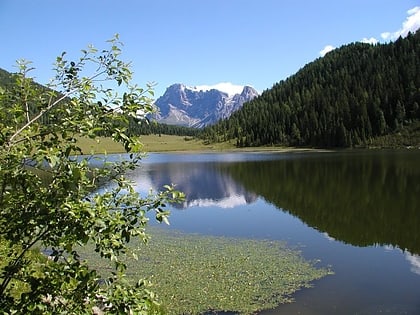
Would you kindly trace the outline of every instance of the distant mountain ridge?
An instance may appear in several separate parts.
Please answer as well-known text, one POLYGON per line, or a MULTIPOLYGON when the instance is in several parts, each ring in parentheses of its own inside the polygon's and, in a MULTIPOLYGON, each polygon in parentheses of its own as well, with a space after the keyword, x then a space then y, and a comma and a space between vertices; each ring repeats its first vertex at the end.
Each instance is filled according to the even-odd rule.
POLYGON ((240 94, 230 94, 214 88, 206 90, 199 87, 191 87, 178 83, 168 87, 163 95, 156 100, 155 105, 159 108, 159 113, 154 117, 158 122, 173 125, 177 125, 200 128, 213 124, 222 119, 229 118, 231 114, 241 108, 243 104, 257 97, 259 94, 255 89, 249 86, 244 86, 240 94))

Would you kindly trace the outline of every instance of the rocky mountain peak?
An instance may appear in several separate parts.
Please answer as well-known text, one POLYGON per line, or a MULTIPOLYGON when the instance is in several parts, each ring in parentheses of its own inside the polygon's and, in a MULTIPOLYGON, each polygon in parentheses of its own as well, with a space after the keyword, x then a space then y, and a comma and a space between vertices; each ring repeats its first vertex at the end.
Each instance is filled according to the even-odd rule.
POLYGON ((259 95, 258 91, 253 88, 254 87, 248 86, 244 86, 243 90, 242 91, 241 96, 248 99, 252 99, 258 96, 259 95))
POLYGON ((240 94, 232 94, 207 86, 189 87, 181 83, 177 83, 168 87, 163 95, 157 99, 155 103, 158 108, 160 113, 155 117, 157 121, 168 124, 195 127, 203 127, 213 124, 219 120, 227 118, 235 111, 242 107, 245 102, 249 101, 258 96, 258 92, 253 88, 249 86, 245 86, 240 94))

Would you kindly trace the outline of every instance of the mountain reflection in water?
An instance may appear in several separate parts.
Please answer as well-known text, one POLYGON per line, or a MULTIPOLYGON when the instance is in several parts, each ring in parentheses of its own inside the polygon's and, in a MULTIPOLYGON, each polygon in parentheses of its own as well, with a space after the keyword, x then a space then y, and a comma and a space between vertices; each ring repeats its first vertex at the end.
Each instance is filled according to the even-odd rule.
POLYGON ((150 154, 141 167, 129 176, 138 183, 139 191, 160 190, 164 184, 175 183, 177 189, 186 193, 186 202, 171 211, 170 228, 187 232, 238 237, 286 240, 292 246, 302 246, 302 254, 309 259, 321 259, 322 264, 331 264, 335 275, 316 283, 314 290, 304 290, 296 294, 296 303, 281 306, 263 314, 370 314, 374 313, 403 314, 420 314, 420 197, 420 150, 390 151, 354 151, 322 153, 272 153, 150 154))
MULTIPOLYGON (((218 163, 202 163, 198 162, 186 163, 179 162, 175 163, 162 163, 150 165, 147 169, 147 178, 146 182, 154 189, 162 189, 163 186, 168 184, 175 184, 177 190, 184 192, 186 196, 185 204, 177 205, 173 207, 185 209, 194 206, 215 206, 223 208, 231 208, 236 206, 254 202, 257 198, 256 194, 249 192, 238 182, 233 179, 229 173, 223 171, 224 168, 218 163)), ((142 176, 133 178, 141 185, 145 187, 145 178, 142 176)))
POLYGON ((132 177, 141 185, 149 185, 155 189, 159 189, 169 183, 175 183, 177 189, 184 192, 187 197, 186 202, 177 208, 187 208, 193 206, 215 206, 226 208, 254 202, 259 196, 283 211, 288 212, 310 226, 337 240, 357 246, 382 245, 391 245, 420 255, 420 234, 417 230, 420 226, 420 172, 419 155, 408 152, 357 152, 283 155, 280 159, 278 155, 262 154, 263 158, 245 159, 239 154, 237 160, 231 158, 227 163, 220 154, 220 159, 185 161, 179 158, 173 163, 146 163, 145 168, 148 175, 135 173, 132 177))

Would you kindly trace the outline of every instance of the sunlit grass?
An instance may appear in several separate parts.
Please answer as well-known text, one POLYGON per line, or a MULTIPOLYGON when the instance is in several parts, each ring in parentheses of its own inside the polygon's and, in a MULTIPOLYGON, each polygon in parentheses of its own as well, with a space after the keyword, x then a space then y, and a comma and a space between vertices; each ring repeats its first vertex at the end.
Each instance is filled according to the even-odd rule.
MULTIPOLYGON (((293 250, 287 247, 285 243, 276 241, 226 238, 222 237, 206 236, 170 232, 159 228, 148 228, 152 237, 150 242, 146 245, 140 245, 137 253, 138 261, 128 260, 128 275, 133 281, 142 278, 148 278, 154 283, 153 289, 157 294, 168 314, 200 314, 207 311, 232 311, 250 315, 260 310, 273 308, 283 303, 293 302, 293 293, 300 289, 311 287, 311 282, 332 273, 328 268, 316 268, 315 262, 305 261, 297 250, 293 250)), ((89 259, 91 264, 105 272, 106 266, 88 252, 84 254, 89 259)))
POLYGON ((234 145, 230 143, 225 143, 205 144, 202 140, 190 137, 170 135, 148 135, 146 136, 141 136, 141 141, 144 145, 145 151, 150 152, 177 151, 201 151, 199 150, 207 151, 229 149, 234 148, 234 145))
MULTIPOLYGON (((257 147, 241 148, 237 148, 233 142, 226 142, 206 144, 202 140, 190 137, 171 135, 144 135, 140 137, 143 147, 143 152, 184 152, 189 151, 196 152, 203 151, 207 152, 232 151, 238 151, 242 152, 251 151, 258 151, 262 152, 267 151, 279 151, 283 152, 290 151, 306 151, 314 149, 275 146, 257 147)), ((120 153, 124 152, 123 146, 117 143, 113 142, 111 138, 100 137, 95 140, 84 138, 78 138, 78 144, 86 155, 92 152, 99 153, 120 153)))
MULTIPOLYGON (((144 135, 140 137, 143 147, 143 151, 148 152, 183 151, 216 151, 233 149, 235 148, 233 144, 228 142, 212 144, 206 144, 201 140, 189 137, 170 135, 144 135)), ((92 139, 79 137, 78 140, 78 144, 82 149, 83 153, 88 154, 92 152, 99 153, 120 153, 124 152, 124 148, 121 144, 113 142, 111 138, 104 137, 100 137, 94 140, 92 139)))
POLYGON ((94 140, 89 138, 81 137, 77 137, 77 144, 82 150, 83 154, 98 153, 120 153, 124 152, 124 148, 121 144, 114 142, 111 138, 105 137, 99 137, 94 140))

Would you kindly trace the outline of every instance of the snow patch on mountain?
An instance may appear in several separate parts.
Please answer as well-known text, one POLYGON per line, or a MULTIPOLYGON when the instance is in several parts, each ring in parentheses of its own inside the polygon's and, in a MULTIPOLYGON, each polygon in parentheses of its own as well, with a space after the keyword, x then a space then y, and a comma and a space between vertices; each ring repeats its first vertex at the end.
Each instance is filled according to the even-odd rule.
POLYGON ((168 87, 163 95, 156 100, 155 105, 159 108, 159 113, 154 118, 159 122, 169 124, 201 128, 213 124, 219 120, 228 118, 235 111, 242 107, 244 103, 249 101, 258 96, 258 92, 253 88, 249 86, 240 86, 225 82, 214 85, 203 85, 191 87, 181 84, 174 84, 168 87))

